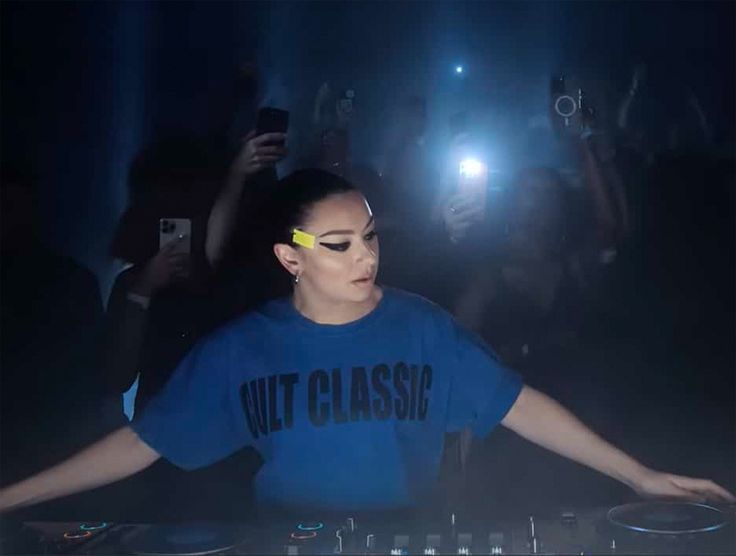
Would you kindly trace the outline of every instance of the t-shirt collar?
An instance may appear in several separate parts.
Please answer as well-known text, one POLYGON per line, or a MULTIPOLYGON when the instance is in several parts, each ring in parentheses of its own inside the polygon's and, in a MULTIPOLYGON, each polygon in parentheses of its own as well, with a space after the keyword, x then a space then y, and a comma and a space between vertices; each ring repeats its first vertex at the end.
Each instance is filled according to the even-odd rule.
POLYGON ((356 320, 345 324, 323 324, 312 321, 303 315, 295 308, 291 297, 283 298, 275 302, 275 315, 311 334, 335 336, 353 333, 370 326, 379 320, 385 311, 386 302, 386 298, 392 294, 389 288, 381 287, 383 295, 375 307, 370 312, 356 320))

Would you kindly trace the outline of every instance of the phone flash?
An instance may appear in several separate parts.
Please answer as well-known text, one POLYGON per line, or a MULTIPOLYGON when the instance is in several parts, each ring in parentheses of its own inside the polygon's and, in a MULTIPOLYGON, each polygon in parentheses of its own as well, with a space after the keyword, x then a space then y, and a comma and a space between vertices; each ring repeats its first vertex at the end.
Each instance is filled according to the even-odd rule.
POLYGON ((463 159, 460 163, 459 171, 461 176, 468 178, 475 178, 480 176, 484 173, 485 169, 485 165, 480 161, 476 159, 468 158, 467 159, 463 159))
POLYGON ((462 74, 464 70, 463 66, 458 65, 458 66, 455 67, 455 72, 458 74, 462 74))

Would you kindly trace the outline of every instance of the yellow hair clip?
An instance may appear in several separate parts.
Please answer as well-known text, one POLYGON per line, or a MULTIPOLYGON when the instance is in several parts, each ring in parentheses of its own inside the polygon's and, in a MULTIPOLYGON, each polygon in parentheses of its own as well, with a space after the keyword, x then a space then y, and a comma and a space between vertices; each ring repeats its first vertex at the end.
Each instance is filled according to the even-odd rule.
POLYGON ((293 232, 292 241, 296 244, 302 246, 309 249, 314 249, 315 243, 315 236, 302 231, 295 228, 293 232))

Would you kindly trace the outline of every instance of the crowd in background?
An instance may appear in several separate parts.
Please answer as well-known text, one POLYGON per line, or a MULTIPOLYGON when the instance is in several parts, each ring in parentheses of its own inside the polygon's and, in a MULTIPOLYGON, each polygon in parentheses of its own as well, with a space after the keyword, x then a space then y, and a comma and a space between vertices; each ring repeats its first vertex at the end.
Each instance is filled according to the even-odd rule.
MULTIPOLYGON (((256 71, 250 66, 241 74, 243 97, 224 128, 205 137, 163 137, 141 150, 129 170, 129 205, 120 219, 109 253, 126 265, 115 281, 105 311, 94 275, 70 259, 52 251, 38 238, 33 171, 19 160, 2 162, 2 484, 33 474, 125 422, 120 399, 136 383, 135 413, 141 412, 196 341, 233 316, 290 291, 288 276, 276 268, 267 238, 269 193, 287 169, 318 167, 350 179, 364 192, 376 217, 381 249, 380 283, 419 293, 444 307, 491 345, 503 363, 520 371, 528 384, 551 394, 611 440, 646 460, 671 447, 697 418, 686 410, 696 404, 703 420, 725 424, 698 447, 717 479, 723 455, 733 452, 734 274, 734 217, 736 185, 733 145, 719 143, 707 109, 686 83, 669 88, 665 99, 639 64, 628 83, 592 83, 583 76, 553 77, 547 111, 508 137, 510 160, 500 172, 490 159, 486 139, 494 130, 474 109, 458 110, 428 138, 433 104, 419 94, 393 101, 393 116, 378 144, 369 145, 363 127, 375 115, 362 110, 359 91, 322 84, 309 114, 291 114, 296 127, 284 136, 250 134, 261 99, 256 71), (190 252, 159 246, 159 221, 168 217, 191 220, 190 252), (485 163, 474 192, 462 187, 460 162, 471 155, 485 163), (555 109, 563 93, 580 103, 568 118, 555 109)), ((490 492, 500 508, 520 500, 586 504, 613 501, 627 495, 621 487, 499 431, 479 444, 463 433, 447 437, 445 474, 452 495, 480 505, 490 492)), ((248 509, 249 483, 259 464, 256 452, 245 451, 208 469, 186 473, 163 461, 118 485, 31 510, 34 515, 87 519, 90 508, 141 520, 241 517, 248 509)))

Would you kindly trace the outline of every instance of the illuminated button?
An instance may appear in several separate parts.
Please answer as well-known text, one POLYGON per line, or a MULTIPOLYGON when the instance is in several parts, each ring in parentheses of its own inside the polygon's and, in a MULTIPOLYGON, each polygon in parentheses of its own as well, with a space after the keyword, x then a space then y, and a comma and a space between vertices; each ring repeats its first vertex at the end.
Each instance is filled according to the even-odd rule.
POLYGON ((76 532, 67 532, 63 534, 63 538, 67 540, 77 540, 87 538, 93 534, 89 531, 84 531, 80 532, 74 531, 76 532))
POLYGON ((93 523, 86 524, 81 524, 79 528, 83 531, 93 531, 97 530, 102 529, 108 526, 108 523, 104 522, 95 522, 93 523))
POLYGON ((322 529, 325 525, 321 522, 308 522, 304 523, 299 523, 296 528, 301 531, 316 531, 322 529))
POLYGON ((304 532, 294 532, 290 534, 291 539, 296 540, 307 540, 315 538, 317 535, 317 531, 306 531, 304 532))

